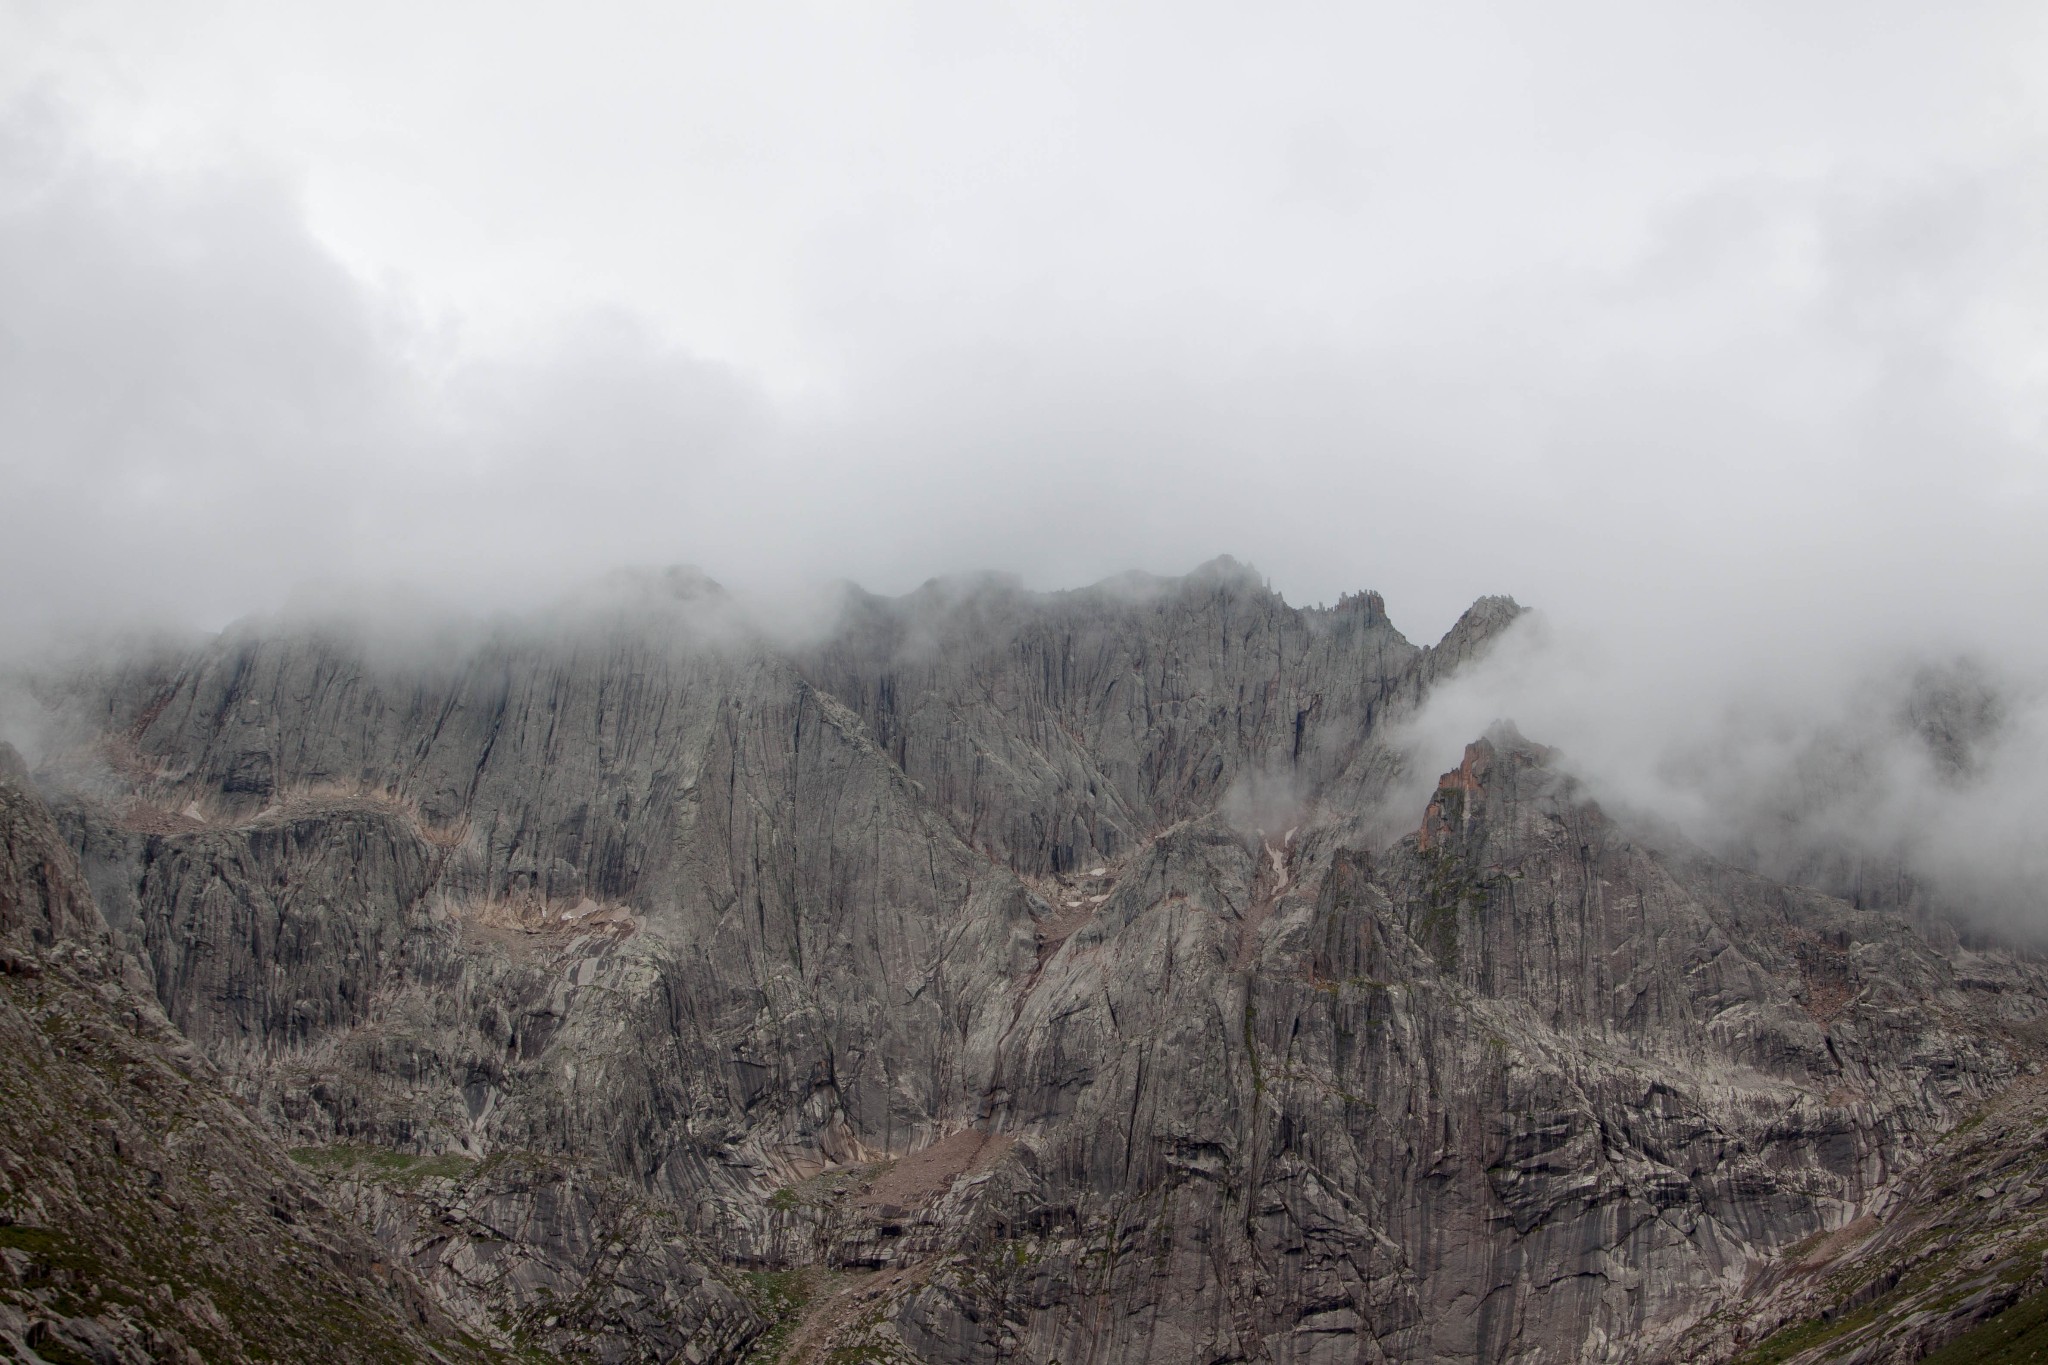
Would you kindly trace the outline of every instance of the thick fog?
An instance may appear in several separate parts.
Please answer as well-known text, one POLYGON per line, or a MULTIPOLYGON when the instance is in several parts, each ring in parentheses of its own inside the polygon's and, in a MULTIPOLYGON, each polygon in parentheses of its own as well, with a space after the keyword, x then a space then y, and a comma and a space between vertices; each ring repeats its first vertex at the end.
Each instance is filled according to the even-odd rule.
POLYGON ((1477 594, 1509 592, 1540 614, 1417 726, 1417 772, 1435 771, 1496 714, 1563 748, 1603 791, 1761 851, 1788 822, 1911 847, 1924 866, 2007 907, 2029 903, 2048 792, 2047 622, 2048 14, 2035 5, 851 6, 77 4, 0 8, 0 658, 130 627, 204 629, 296 602, 387 600, 477 611, 553 599, 620 566, 689 563, 768 602, 840 576, 899 592, 933 575, 991 568, 1049 588, 1236 554, 1297 603, 1377 587, 1411 637, 1433 640, 1477 594), (1937 758, 1894 719, 1967 676, 1996 696, 1967 756, 1937 758), (1794 772, 1833 796, 1780 811, 1794 772))

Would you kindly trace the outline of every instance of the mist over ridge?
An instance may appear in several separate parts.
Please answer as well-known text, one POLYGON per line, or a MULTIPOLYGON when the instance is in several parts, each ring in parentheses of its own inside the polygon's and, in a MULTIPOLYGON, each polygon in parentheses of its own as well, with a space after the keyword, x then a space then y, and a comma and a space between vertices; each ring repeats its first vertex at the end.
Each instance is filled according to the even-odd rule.
POLYGON ((2048 1354, 2048 6, 2014 0, 1671 3, 996 3, 0 0, 0 1357, 73 1361, 987 1365, 1854 1365, 2048 1354))
MULTIPOLYGON (((711 1343, 713 1359, 786 1323, 817 1338, 885 1332, 913 1359, 1004 1359, 961 1335, 993 1239, 1047 1258, 1039 1334, 1078 1343, 1121 1332, 1124 1358, 1179 1359, 1138 1313, 1105 1330, 1072 1297, 1080 1257, 1126 1219, 1134 1183, 1200 1222, 1172 1275, 1202 1284, 1248 1234, 1232 1188, 1353 1180, 1355 1214, 1278 1214, 1387 1259, 1388 1273, 1318 1272, 1381 1295, 1340 1323, 1396 1359, 1515 1358, 1525 1342, 1579 1341, 1600 1314, 1628 1314, 1631 1359, 1669 1359, 1666 1341, 1703 1334, 1725 1358, 1811 1300, 1749 1293, 1753 1264, 1837 1227, 1905 1236, 1956 1205, 1905 1186, 1881 1223, 1858 1216, 1895 1169, 1982 1169, 2026 1150, 2037 1110, 1998 1111, 1989 1153, 1966 1116, 2029 1095, 2048 976, 1995 882, 1946 879, 1944 840, 1888 842, 1886 800, 1953 792, 1965 817, 2018 703, 1968 662, 1872 682, 1833 718, 1758 711, 1759 745, 1629 750, 1602 708, 1620 678, 1506 597, 1481 598, 1432 646, 1408 641, 1373 591, 1298 610, 1244 562, 1220 557, 1179 576, 1125 573, 1091 587, 1038 594, 1005 573, 942 576, 895 597, 845 586, 803 631, 692 569, 616 573, 536 607, 492 616, 330 600, 26 680, 53 726, 33 770, 0 771, 10 841, 67 892, 82 943, 50 951, 12 933, 1 990, 110 954, 274 1132, 346 1199, 378 1202, 377 1232, 482 1341, 711 1343), (1533 1292, 1511 1331, 1457 1308, 1501 1247, 1568 1266, 1593 1237, 1691 1287, 1677 1300, 1585 1275, 1576 1300, 1533 1292), (1585 762, 1491 712, 1500 703, 1596 742, 1585 762), (817 1313, 742 1273, 765 1262, 819 1283, 817 1313), (564 1316, 554 1286, 598 1283, 608 1307, 564 1316), (1470 1221, 1444 1240, 1405 1230, 1416 1207, 1470 1221), (1470 1142, 1482 1160, 1447 1163, 1417 1133, 1470 1142), (1625 1200, 1648 1242, 1609 1229, 1603 1207, 1625 1200), (1714 815, 1702 847, 1669 818, 1695 808, 1714 815), (1683 1206, 1705 1236, 1646 1213, 1683 1206), (1914 1143, 1963 1125, 1917 1165, 1914 1143), (883 1306, 850 1326, 832 1304, 883 1306)), ((2025 1292, 2039 1220, 2027 1193, 1954 1222, 1985 1247, 1926 1292, 1987 1271, 2005 1290, 1941 1330, 1952 1336, 2025 1292)), ((1329 1293, 1296 1294, 1280 1271, 1260 1335, 1327 1341, 1329 1293)), ((1148 1256, 1126 1295, 1157 1293, 1161 1262, 1148 1256)))
MULTIPOLYGON (((1946 82, 1906 83, 1931 102, 1916 157, 1873 163, 1890 132, 1807 111, 1811 160, 1772 159, 1752 128, 1701 129, 1692 103, 1641 110, 1674 121, 1671 157, 1511 228, 1528 179, 1587 184, 1568 147, 1490 148, 1526 123, 1509 105, 1475 105, 1479 128, 1445 127, 1457 153, 1499 174, 1465 200, 1426 174, 1427 143, 1373 160, 1368 127, 1312 108, 1338 73, 1322 71, 1274 107, 1252 102, 1236 135, 1274 140, 1220 157, 1205 180, 1119 187, 1097 251, 1063 233, 1018 237, 1010 200, 1039 190, 1068 206, 1089 166, 1078 148, 997 178, 932 224, 907 200, 836 207, 784 304, 821 379, 794 383, 772 363, 694 339, 691 318, 609 295, 558 307, 511 331, 342 245, 313 160, 210 140, 136 146, 67 72, 94 59, 57 43, 51 72, 0 88, 0 456, 17 513, 0 567, 21 589, 0 600, 0 655, 85 625, 221 626, 319 581, 383 583, 485 609, 528 602, 626 563, 694 562, 722 581, 776 592, 844 577, 896 594, 935 574, 1001 569, 1047 590, 1231 551, 1256 563, 1296 602, 1375 585, 1431 636, 1481 593, 1508 590, 1578 627, 1630 634, 1691 620, 1743 657, 1790 656, 1795 670, 1909 633, 1931 654, 2033 651, 2008 624, 2044 609, 2036 342, 2047 234, 2030 142, 1981 130, 1946 82), (953 230, 957 255, 919 257, 908 248, 938 226, 953 230), (1377 170, 1376 196, 1334 191, 1377 170)), ((1189 32, 1195 71, 1237 48, 1211 15, 1189 32)), ((1988 61, 2000 26, 1989 12, 1941 37, 1988 61)), ((1903 28, 1865 56, 1881 65, 1921 52, 1903 28)), ((1186 107, 1185 74, 1150 67, 1168 110, 1186 107)), ((1732 79, 1767 52, 1705 46, 1732 79)), ((1900 82, 1872 78, 1853 107, 1888 109, 1900 82)), ((934 132, 901 145, 911 158, 957 151, 934 132)), ((1561 117, 1588 114, 1562 91, 1544 93, 1561 117)), ((763 173, 798 177, 812 165, 794 154, 763 173)), ((1090 107, 1123 137, 1161 137, 1090 107)))
POLYGON ((1477 595, 1505 591, 1540 609, 1483 668, 1445 691, 1415 731, 1414 796, 1496 717, 1558 747, 1607 799, 1638 803, 1719 846, 1803 847, 1807 836, 1899 848, 2014 923, 2038 917, 2029 811, 2041 808, 2048 638, 2024 625, 2048 612, 2038 448, 2042 388, 2009 345, 2012 310, 2042 279, 2040 198, 2020 159, 1917 172, 1707 181, 1658 208, 1612 265, 1548 270, 1478 301, 1450 287, 1430 306, 1342 336, 1286 310, 1254 325, 1224 302, 1134 305, 1112 322, 1004 303, 963 328, 822 332, 854 362, 832 386, 800 392, 695 353, 654 318, 606 305, 486 347, 396 281, 365 276, 316 233, 290 171, 227 155, 195 168, 111 151, 64 100, 39 92, 0 112, 0 460, 12 498, 0 563, 0 658, 29 665, 84 638, 211 631, 252 614, 343 612, 444 649, 491 618, 580 609, 617 565, 693 562, 729 589, 722 627, 799 640, 833 620, 842 577, 893 595, 989 569, 1043 592, 1236 552, 1296 604, 1377 587, 1418 642, 1438 637, 1477 595), (1965 773, 1933 767, 1893 721, 1915 675, 1971 660, 2004 709, 1965 773), (1830 768, 1812 755, 1845 746, 1861 756, 1830 768))
MULTIPOLYGON (((1418 709, 1400 718, 1386 738, 1396 765, 1366 811, 1318 807, 1319 785, 1285 760, 1242 770, 1214 798, 1232 823, 1261 836, 1335 821, 1375 847, 1413 832, 1440 773, 1457 766, 1464 747, 1507 723, 1550 749, 1549 763, 1584 783, 1588 797, 1758 871, 1874 905, 1945 917, 1977 930, 2034 941, 2048 926, 2041 893, 2048 867, 2031 836, 2036 812, 2048 806, 2048 697, 2012 656, 1932 655, 1916 642, 1802 660, 1803 671, 1757 671, 1741 660, 1688 653, 1676 638, 1646 635, 1630 643, 1580 630, 1504 598, 1483 598, 1459 625, 1472 642, 1420 641, 1452 654, 1418 709)), ((791 657, 807 673, 836 651, 860 648, 880 667, 917 669, 964 650, 1006 650, 1025 633, 1057 624, 1064 604, 1095 602, 1121 613, 1195 590, 1269 600, 1315 634, 1327 628, 1332 607, 1293 608, 1255 566, 1223 555, 1179 577, 1132 571, 1082 586, 1041 593, 1012 573, 946 574, 892 597, 843 581, 769 594, 729 588, 694 566, 616 570, 526 606, 487 613, 420 593, 329 589, 298 594, 284 609, 234 622, 217 636, 99 641, 29 663, 0 695, 0 735, 39 762, 76 745, 57 681, 162 660, 321 640, 390 681, 447 678, 508 650, 552 655, 628 644, 677 657, 791 657)), ((1380 598, 1363 590, 1349 597, 1377 612, 1380 598)))

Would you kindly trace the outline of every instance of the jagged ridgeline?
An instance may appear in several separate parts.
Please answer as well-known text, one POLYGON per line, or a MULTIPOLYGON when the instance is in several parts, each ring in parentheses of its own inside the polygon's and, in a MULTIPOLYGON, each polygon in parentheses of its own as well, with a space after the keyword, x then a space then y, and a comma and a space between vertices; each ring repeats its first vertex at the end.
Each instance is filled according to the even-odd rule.
MULTIPOLYGON (((48 1066, 10 1084, 0 1164, 0 1342, 50 1358, 154 1359, 157 1338, 210 1359, 323 1359, 244 1328, 208 1271, 213 1221, 349 1305, 366 1353, 611 1361, 1282 1362, 1877 1359, 1995 1329, 2027 1349, 2048 1242, 2037 1085, 2048 977, 2034 957, 1965 947, 1894 916, 1758 877, 1601 812, 1542 747, 1500 728, 1385 834, 1401 723, 1517 616, 1506 599, 1483 599, 1433 648, 1406 641, 1372 593, 1301 610, 1226 559, 1179 580, 1133 577, 1052 595, 996 579, 939 582, 896 600, 849 591, 832 626, 799 643, 757 631, 705 579, 675 574, 564 612, 404 644, 361 627, 256 627, 40 684, 64 724, 34 777, 63 845, 7 870, 15 888, 69 887, 40 930, 8 921, 7 1027, 48 1066), (182 1131, 125 1078, 170 1067, 180 1104, 211 1106, 189 1177, 134 1144, 182 1131), (206 1219, 167 1204, 148 1240, 112 1220, 136 1198, 81 1165, 210 1192, 206 1219), (119 1058, 76 1051, 53 1003, 126 1031, 119 1058), (1942 1218, 1943 1170, 1983 1184, 1985 1217, 1942 1218)), ((338 1332, 297 1286, 256 1281, 274 1331, 338 1332)))

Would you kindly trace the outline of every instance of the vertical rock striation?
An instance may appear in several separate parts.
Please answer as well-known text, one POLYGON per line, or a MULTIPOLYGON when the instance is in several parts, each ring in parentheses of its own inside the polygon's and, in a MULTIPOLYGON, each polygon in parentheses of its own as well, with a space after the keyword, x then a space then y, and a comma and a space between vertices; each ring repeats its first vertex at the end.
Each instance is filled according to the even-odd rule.
POLYGON ((41 801, 23 787, 19 755, 0 745, 0 1050, 8 1059, 0 1069, 0 1347, 10 1359, 131 1363, 312 1359, 344 1361, 478 1361, 498 1357, 460 1332, 418 1282, 380 1250, 363 1227, 330 1209, 313 1182, 227 1093, 200 1053, 171 1027, 148 988, 114 949, 82 874, 41 801))
POLYGON ((1512 602, 1483 599, 1432 649, 1406 642, 1370 593, 1316 611, 1291 608, 1240 565, 1220 560, 1183 579, 1130 578, 1047 596, 995 579, 935 583, 897 600, 851 592, 831 632, 793 649, 738 628, 711 588, 517 626, 421 658, 345 631, 233 631, 203 650, 71 681, 69 705, 95 756, 59 812, 88 880, 171 1020, 478 1339, 605 1359, 734 1359, 747 1350, 922 1361, 1651 1361, 1690 1331, 1733 1351, 1708 1325, 1778 1249, 1852 1222, 1912 1169, 1933 1137, 2034 1067, 2047 984, 2036 959, 1930 941, 1894 915, 1763 879, 1600 811, 1541 748, 1504 729, 1473 745, 1393 845, 1368 837, 1402 761, 1387 738, 1437 684, 1515 620, 1512 602))

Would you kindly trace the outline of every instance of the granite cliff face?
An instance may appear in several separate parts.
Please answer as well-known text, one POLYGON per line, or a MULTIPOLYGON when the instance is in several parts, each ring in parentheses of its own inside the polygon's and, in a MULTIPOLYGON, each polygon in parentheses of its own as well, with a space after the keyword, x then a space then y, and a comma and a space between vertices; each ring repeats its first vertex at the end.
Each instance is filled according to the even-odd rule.
POLYGON ((459 1331, 423 1286, 385 1253, 358 1222, 333 1209, 269 1131, 248 1116, 192 1044, 176 1033, 130 962, 114 949, 75 862, 12 749, 0 744, 0 1053, 0 1355, 20 1361, 137 1363, 303 1359, 362 1361, 480 1361, 499 1357, 459 1331))
POLYGON ((1727 1357, 1778 1324, 1747 1305, 1773 1258, 1893 1201, 1940 1135, 2038 1069, 2048 975, 2024 954, 1972 950, 1889 914, 1766 880, 1601 812, 1541 748, 1504 729, 1474 743, 1392 845, 1383 836, 1399 721, 1516 615, 1487 598, 1433 649, 1407 643, 1372 594, 1302 611, 1226 560, 1179 580, 1129 579, 1047 597, 999 580, 936 584, 900 600, 851 593, 831 635, 792 649, 735 629, 704 582, 411 655, 346 630, 234 631, 205 648, 64 680, 60 701, 77 740, 39 773, 110 934, 176 1027, 323 1189, 482 1348, 604 1360, 1615 1361, 1727 1357))

